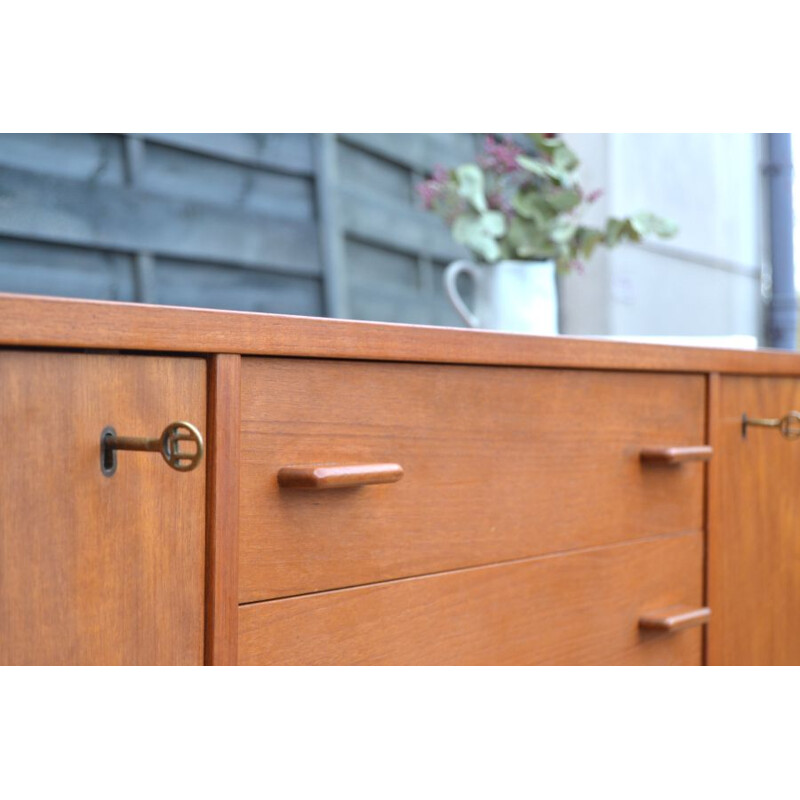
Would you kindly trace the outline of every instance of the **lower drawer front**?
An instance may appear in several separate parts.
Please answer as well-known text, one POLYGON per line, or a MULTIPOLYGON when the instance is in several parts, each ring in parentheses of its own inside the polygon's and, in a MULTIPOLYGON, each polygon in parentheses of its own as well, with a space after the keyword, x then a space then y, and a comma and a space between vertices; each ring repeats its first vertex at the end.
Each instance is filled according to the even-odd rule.
POLYGON ((702 606, 702 533, 692 533, 521 561, 241 606, 239 614, 239 659, 242 664, 701 664, 702 629, 694 628, 672 633, 640 631, 637 621, 647 612, 677 604, 702 606))

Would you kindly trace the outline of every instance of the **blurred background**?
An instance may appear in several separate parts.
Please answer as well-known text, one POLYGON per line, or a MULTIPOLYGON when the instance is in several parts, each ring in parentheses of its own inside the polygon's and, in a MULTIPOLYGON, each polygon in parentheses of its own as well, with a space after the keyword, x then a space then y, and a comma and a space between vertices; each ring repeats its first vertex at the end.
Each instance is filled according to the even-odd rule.
MULTIPOLYGON (((440 219, 423 210, 414 188, 437 165, 452 167, 475 158, 486 134, 4 134, 0 135, 0 291, 436 325, 463 325, 445 296, 441 277, 446 264, 465 255, 440 219)), ((761 345, 795 347, 797 302, 793 268, 791 140, 788 134, 562 134, 580 159, 583 185, 605 190, 590 212, 599 221, 649 208, 679 223, 677 237, 596 251, 583 270, 559 278, 560 331, 565 334, 632 336, 748 336, 761 345)))

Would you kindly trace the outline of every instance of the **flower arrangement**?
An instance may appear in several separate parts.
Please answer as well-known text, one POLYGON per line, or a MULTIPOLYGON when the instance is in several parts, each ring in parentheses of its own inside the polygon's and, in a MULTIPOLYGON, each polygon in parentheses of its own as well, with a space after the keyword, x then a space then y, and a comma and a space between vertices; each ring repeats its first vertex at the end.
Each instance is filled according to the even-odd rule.
POLYGON ((677 228, 673 222, 645 212, 621 219, 609 218, 603 229, 581 224, 582 213, 602 195, 601 189, 585 193, 577 178, 578 158, 557 134, 530 133, 535 152, 532 156, 515 142, 487 137, 477 163, 467 163, 450 170, 437 166, 430 178, 416 187, 425 208, 440 215, 450 227, 455 240, 468 248, 480 262, 489 263, 505 260, 554 260, 559 270, 580 269, 599 244, 612 247, 624 241, 640 242, 647 234, 666 238, 675 235, 677 228))

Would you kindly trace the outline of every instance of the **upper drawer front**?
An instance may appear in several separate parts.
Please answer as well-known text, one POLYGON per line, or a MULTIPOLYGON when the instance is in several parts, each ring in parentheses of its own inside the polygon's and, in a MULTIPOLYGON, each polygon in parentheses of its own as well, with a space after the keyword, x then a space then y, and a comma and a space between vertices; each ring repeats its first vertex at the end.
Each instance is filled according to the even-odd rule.
POLYGON ((702 464, 672 466, 642 465, 638 453, 647 446, 693 446, 704 443, 704 379, 700 376, 297 359, 246 358, 242 368, 242 459, 240 569, 240 602, 246 602, 427 573, 702 527, 702 464), (321 491, 278 487, 277 472, 284 466, 388 463, 400 463, 405 473, 398 483, 321 491))
POLYGON ((701 662, 702 629, 698 627, 672 632, 640 629, 641 617, 679 605, 691 610, 702 607, 702 533, 698 532, 588 550, 557 557, 546 557, 317 594, 252 604, 239 608, 239 657, 242 664, 696 664, 701 662))

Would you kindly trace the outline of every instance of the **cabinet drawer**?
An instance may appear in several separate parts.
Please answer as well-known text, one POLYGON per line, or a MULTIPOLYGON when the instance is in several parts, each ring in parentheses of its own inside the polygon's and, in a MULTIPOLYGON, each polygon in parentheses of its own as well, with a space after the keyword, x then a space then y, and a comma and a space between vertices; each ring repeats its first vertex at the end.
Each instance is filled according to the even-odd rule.
POLYGON ((519 368, 288 359, 245 358, 242 367, 242 431, 240 603, 301 594, 658 535, 702 528, 703 464, 689 463, 673 466, 643 465, 639 453, 648 446, 696 446, 704 442, 705 384, 702 376, 519 368), (400 482, 324 491, 278 487, 279 469, 294 465, 360 465, 397 462, 405 472, 400 482))
POLYGON ((702 534, 691 533, 554 556, 328 592, 312 596, 280 599, 239 607, 239 657, 242 664, 701 664, 702 635, 700 626, 672 633, 640 630, 639 619, 654 610, 680 603, 697 609, 702 603, 702 534))

